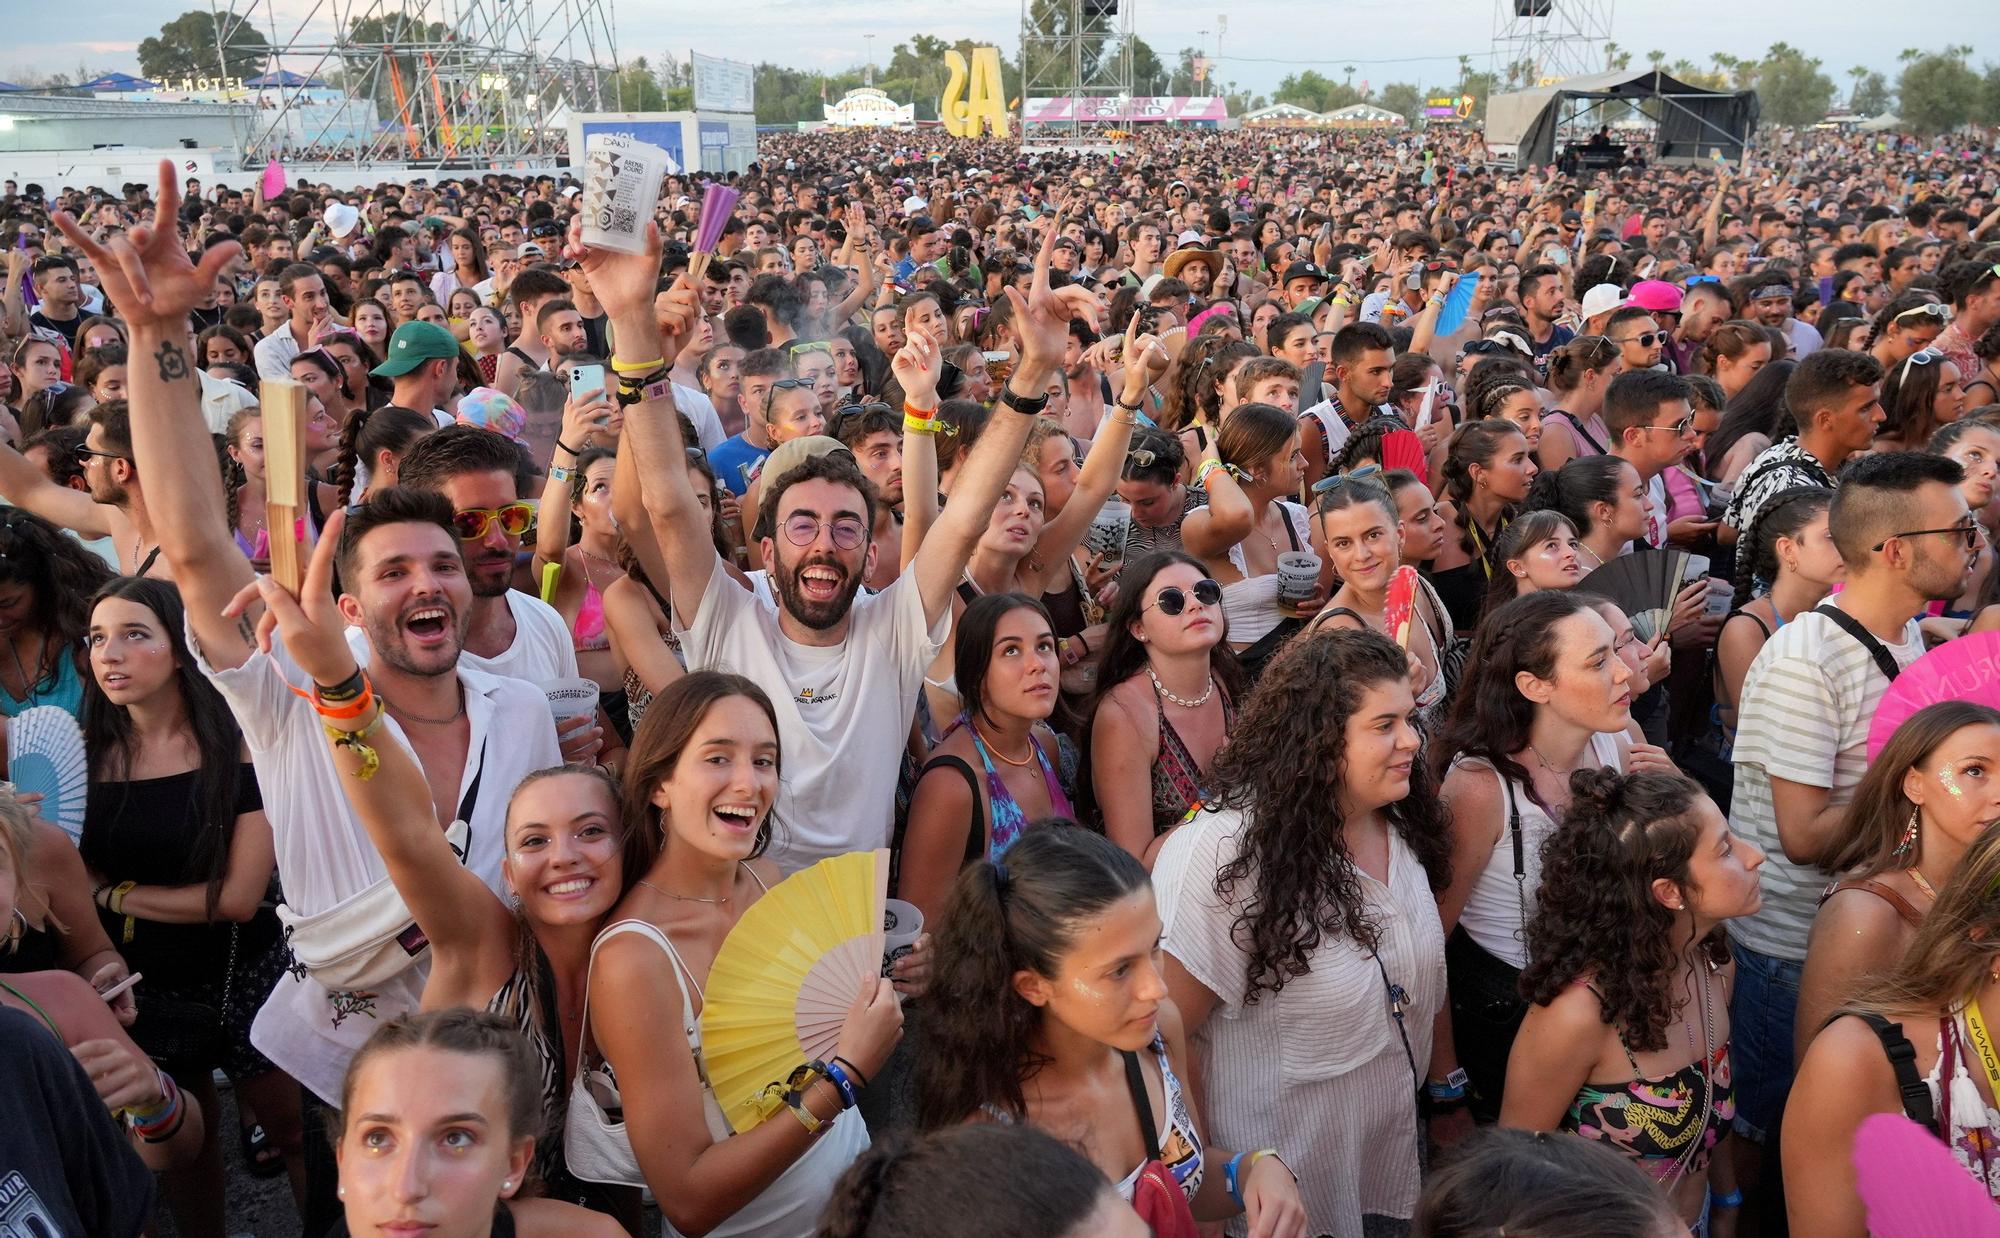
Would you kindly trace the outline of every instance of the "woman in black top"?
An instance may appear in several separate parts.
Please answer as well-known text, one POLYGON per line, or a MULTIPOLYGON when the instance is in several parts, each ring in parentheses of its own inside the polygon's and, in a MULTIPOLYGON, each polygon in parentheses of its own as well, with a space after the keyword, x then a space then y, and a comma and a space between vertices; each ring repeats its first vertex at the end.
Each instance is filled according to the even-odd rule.
POLYGON ((92 601, 86 642, 90 663, 82 713, 91 789, 81 844, 101 922, 140 979, 133 1039, 202 1105, 210 1137, 203 1155, 169 1194, 183 1233, 222 1233, 223 1166, 216 1137, 214 1068, 229 1074, 286 1164, 300 1173, 299 1087, 249 1045, 249 1026, 285 964, 277 922, 265 899, 274 869, 273 841, 254 774, 227 705, 197 667, 185 643, 182 603, 173 584, 150 578, 123 578, 106 585, 92 601))

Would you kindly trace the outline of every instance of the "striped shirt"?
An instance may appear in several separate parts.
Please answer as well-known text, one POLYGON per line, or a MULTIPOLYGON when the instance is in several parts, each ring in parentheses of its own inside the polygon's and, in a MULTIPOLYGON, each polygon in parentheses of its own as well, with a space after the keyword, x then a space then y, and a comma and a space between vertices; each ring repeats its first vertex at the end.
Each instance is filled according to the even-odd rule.
MULTIPOLYGON (((1309 1233, 1363 1238, 1363 1214, 1409 1219, 1417 1202, 1419 1174, 1412 1065, 1391 1014, 1383 974, 1408 992, 1404 1030, 1419 1074, 1429 1063, 1433 1019, 1445 1000, 1444 935, 1424 868, 1399 835, 1391 834, 1387 884, 1357 869, 1356 879, 1380 933, 1380 962, 1345 936, 1328 933, 1312 957, 1311 970, 1246 1005, 1247 957, 1234 932, 1237 917, 1254 888, 1254 874, 1236 883, 1226 901, 1216 890, 1216 872, 1238 854, 1241 816, 1228 810, 1204 813, 1171 834, 1159 855, 1153 877, 1167 952, 1218 999, 1208 1019, 1190 1038, 1200 1069, 1209 1140, 1228 1149, 1275 1147, 1288 1165, 1298 1164, 1309 1233)), ((1238 1217, 1227 1233, 1246 1232, 1238 1217)))
MULTIPOLYGON (((1788 860, 1779 841, 1771 793, 1771 778, 1829 789, 1831 805, 1848 803, 1867 766, 1867 734, 1876 709, 1889 684, 1865 647, 1824 616, 1807 611, 1784 625, 1767 641, 1749 669, 1744 682, 1734 754, 1735 772, 1732 812, 1734 829, 1767 853, 1761 873, 1762 908, 1753 916, 1731 922, 1731 934, 1755 951, 1782 959, 1803 961, 1812 920, 1829 873, 1788 860)), ((1900 666, 1906 667, 1925 651, 1916 620, 1907 622, 1900 643, 1883 643, 1900 666)))

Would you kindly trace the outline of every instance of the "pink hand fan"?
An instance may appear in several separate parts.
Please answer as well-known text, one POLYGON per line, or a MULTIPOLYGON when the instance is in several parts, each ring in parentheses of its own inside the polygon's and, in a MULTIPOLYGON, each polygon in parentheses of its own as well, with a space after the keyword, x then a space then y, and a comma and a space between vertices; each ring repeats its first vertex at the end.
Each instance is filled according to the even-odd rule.
POLYGON ((1418 573, 1413 565, 1402 565, 1393 573, 1387 589, 1384 617, 1385 626, 1392 637, 1401 647, 1408 648, 1418 573))
POLYGON ((2000 1233, 2000 1211, 1968 1172, 1957 1164, 1945 1146, 1930 1132, 1899 1113, 1877 1113, 1863 1120, 1856 1134, 1853 1153, 1859 1194, 1866 1206, 1868 1231, 1877 1238, 1993 1238, 2000 1233))
POLYGON ((1989 632, 1956 638, 1918 658, 1901 672, 1880 701, 1870 725, 1867 743, 1867 756, 1872 762, 1900 725, 1924 707, 1946 700, 1964 700, 2000 708, 2000 632, 1989 632))

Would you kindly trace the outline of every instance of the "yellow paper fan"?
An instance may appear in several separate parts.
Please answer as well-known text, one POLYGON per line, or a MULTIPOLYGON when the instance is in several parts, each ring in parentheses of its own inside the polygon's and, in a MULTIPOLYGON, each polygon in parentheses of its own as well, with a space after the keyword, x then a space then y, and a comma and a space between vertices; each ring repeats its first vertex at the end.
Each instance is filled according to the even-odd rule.
POLYGON ((703 1057, 712 1090, 733 1130, 748 1131, 763 1119, 755 1100, 770 1083, 784 1081, 800 1064, 832 1056, 841 1026, 864 981, 880 978, 889 859, 886 849, 831 857, 786 878, 751 906, 727 936, 709 973, 700 1022, 703 1057))

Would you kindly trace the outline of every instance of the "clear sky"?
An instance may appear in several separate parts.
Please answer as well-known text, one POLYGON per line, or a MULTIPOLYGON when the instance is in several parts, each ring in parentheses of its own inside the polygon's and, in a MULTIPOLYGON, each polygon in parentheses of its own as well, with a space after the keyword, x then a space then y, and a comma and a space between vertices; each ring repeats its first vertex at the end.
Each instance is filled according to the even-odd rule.
MULTIPOLYGON (((1487 65, 1494 28, 1494 0, 1131 0, 1137 33, 1171 64, 1181 47, 1203 45, 1214 54, 1221 14, 1228 14, 1219 77, 1267 94, 1286 74, 1313 68, 1338 79, 1352 63, 1355 83, 1443 85, 1455 78, 1456 56, 1470 53, 1477 68, 1487 65)), ((621 58, 692 49, 746 61, 771 60, 807 69, 838 70, 864 61, 871 33, 878 64, 895 44, 918 32, 995 42, 1011 54, 1018 40, 1021 0, 738 0, 724 5, 677 0, 599 0, 616 9, 616 41, 621 58)), ((1992 0, 1933 0, 1921 7, 1921 21, 1884 34, 1881 5, 1851 0, 1769 0, 1665 4, 1626 0, 1616 5, 1612 36, 1641 63, 1652 49, 1705 66, 1714 51, 1753 57, 1781 39, 1824 61, 1823 67, 1844 90, 1850 66, 1867 65, 1895 79, 1897 53, 1905 46, 1971 41, 1976 65, 2000 52, 1991 36, 1992 0)), ((0 48, 0 79, 41 69, 137 70, 136 46, 169 18, 209 0, 96 0, 87 7, 87 42, 82 23, 51 19, 61 8, 45 4, 9 23, 7 44, 0 48)), ((220 0, 275 17, 282 43, 327 0, 220 0)), ((508 0, 409 0, 437 10, 508 0)), ((342 9, 365 10, 367 0, 342 0, 342 9)), ((557 6, 544 2, 536 13, 545 22, 557 6)), ((327 29, 308 25, 307 37, 325 38, 327 29)))

